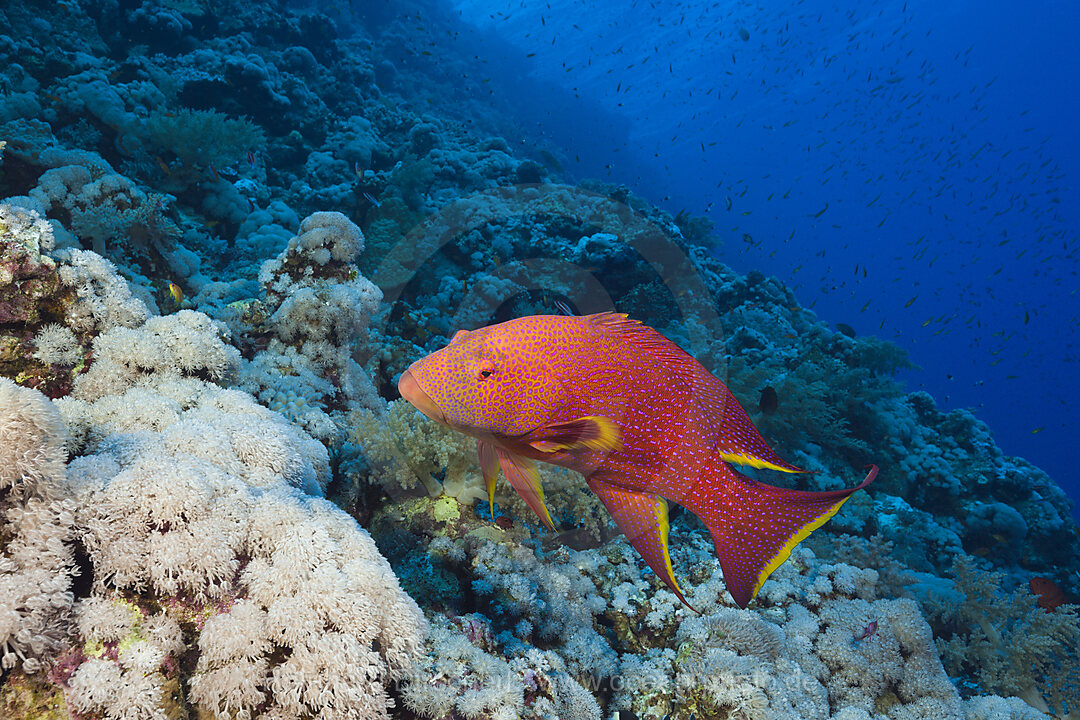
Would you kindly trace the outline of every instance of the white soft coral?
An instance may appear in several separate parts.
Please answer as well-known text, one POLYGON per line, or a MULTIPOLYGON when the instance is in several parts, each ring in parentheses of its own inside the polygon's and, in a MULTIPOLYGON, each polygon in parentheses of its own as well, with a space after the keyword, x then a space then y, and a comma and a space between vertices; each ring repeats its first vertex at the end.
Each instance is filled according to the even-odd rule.
MULTIPOLYGON (((116 589, 149 594, 163 608, 193 606, 210 613, 198 636, 199 662, 191 682, 191 698, 207 713, 224 719, 266 708, 269 716, 294 717, 320 710, 325 718, 385 718, 390 702, 384 685, 402 674, 421 650, 427 623, 371 540, 352 518, 327 501, 301 492, 320 493, 329 475, 327 450, 246 395, 199 380, 164 374, 146 377, 120 397, 138 395, 140 404, 167 407, 150 425, 129 420, 117 425, 124 403, 109 397, 93 402, 65 400, 64 411, 98 429, 86 433, 88 454, 72 462, 69 475, 80 508, 78 517, 93 570, 95 601, 82 604, 79 613, 84 641, 110 641, 147 635, 145 630, 133 635, 121 608, 105 605, 116 589)), ((96 664, 73 680, 79 705, 112 714, 122 701, 121 692, 107 692, 96 686, 109 672, 96 664)), ((177 652, 176 648, 155 655, 154 646, 116 661, 126 665, 116 680, 119 689, 135 687, 134 670, 177 652)), ((164 678, 160 666, 145 674, 145 690, 153 697, 164 678)))

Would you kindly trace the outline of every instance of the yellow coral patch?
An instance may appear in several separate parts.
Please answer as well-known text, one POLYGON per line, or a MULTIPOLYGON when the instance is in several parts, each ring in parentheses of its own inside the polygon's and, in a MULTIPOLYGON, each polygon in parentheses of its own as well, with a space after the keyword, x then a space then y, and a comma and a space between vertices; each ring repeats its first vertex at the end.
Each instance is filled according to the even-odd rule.
POLYGON ((448 496, 441 496, 435 500, 432 509, 433 516, 439 522, 449 522, 459 520, 461 515, 460 509, 460 505, 457 500, 448 496))

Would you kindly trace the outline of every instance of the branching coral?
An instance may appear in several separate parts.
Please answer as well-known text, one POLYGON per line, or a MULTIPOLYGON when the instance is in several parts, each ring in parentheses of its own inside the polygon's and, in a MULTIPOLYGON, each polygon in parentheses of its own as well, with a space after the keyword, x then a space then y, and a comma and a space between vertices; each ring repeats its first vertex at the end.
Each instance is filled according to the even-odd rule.
POLYGON ((222 113, 212 110, 194 110, 182 108, 174 111, 157 110, 150 113, 142 125, 139 134, 149 154, 169 153, 189 165, 204 168, 215 165, 221 167, 242 160, 247 152, 257 150, 265 143, 262 129, 249 120, 230 118, 222 113))
POLYGON ((943 597, 937 609, 937 619, 942 625, 938 642, 944 662, 952 673, 976 682, 982 691, 1021 697, 1035 708, 1062 717, 1080 717, 1080 680, 1075 671, 1080 665, 1080 615, 1076 606, 1063 605, 1048 613, 1040 608, 1034 595, 1022 587, 1009 594, 1001 589, 1002 574, 980 571, 969 556, 959 556, 953 565, 956 587, 963 597, 961 603, 943 597))

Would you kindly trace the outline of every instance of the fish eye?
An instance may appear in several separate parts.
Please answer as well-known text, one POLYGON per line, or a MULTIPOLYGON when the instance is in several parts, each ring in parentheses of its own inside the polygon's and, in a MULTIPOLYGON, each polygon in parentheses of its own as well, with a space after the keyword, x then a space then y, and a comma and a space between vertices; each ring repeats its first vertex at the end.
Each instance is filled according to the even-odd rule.
POLYGON ((489 378, 495 371, 495 363, 490 359, 485 359, 481 361, 479 369, 477 373, 477 379, 482 380, 489 378))

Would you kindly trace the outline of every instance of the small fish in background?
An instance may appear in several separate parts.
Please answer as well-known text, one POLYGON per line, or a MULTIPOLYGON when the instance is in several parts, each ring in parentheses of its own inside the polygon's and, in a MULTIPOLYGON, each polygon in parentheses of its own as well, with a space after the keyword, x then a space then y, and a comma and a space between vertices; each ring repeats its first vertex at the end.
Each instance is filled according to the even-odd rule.
POLYGON ((561 313, 567 316, 573 316, 577 313, 572 309, 568 303, 560 298, 554 298, 552 302, 555 308, 561 313))
POLYGON ((170 281, 167 285, 167 292, 169 296, 175 303, 179 307, 182 303, 184 299, 184 294, 182 288, 174 282, 170 281))
POLYGON ((575 316, 579 314, 573 303, 569 298, 554 291, 543 289, 528 289, 520 292, 505 301, 493 312, 490 323, 500 323, 524 316, 538 314, 558 314, 568 316, 575 316))
POLYGON ((767 386, 761 390, 759 401, 759 409, 763 414, 771 416, 777 412, 779 405, 779 399, 777 391, 771 386, 767 386))
POLYGON ((358 181, 363 181, 366 172, 359 160, 354 163, 354 172, 358 181))
POLYGON ((854 641, 861 641, 871 637, 877 632, 878 626, 878 622, 875 620, 869 622, 863 630, 854 637, 854 641))
POLYGON ((1066 596, 1059 586, 1051 579, 1040 577, 1034 577, 1029 580, 1029 587, 1033 594, 1037 595, 1037 601, 1040 608, 1047 612, 1053 612, 1058 607, 1066 603, 1066 596))
POLYGON ((381 208, 381 202, 375 197, 370 193, 365 191, 363 193, 363 197, 376 208, 381 208))
POLYGON ((842 334, 850 338, 856 338, 856 332, 854 328, 850 325, 839 321, 836 325, 837 330, 842 334))
POLYGON ((247 153, 247 160, 252 169, 257 169, 257 160, 256 156, 254 152, 249 150, 247 153))

